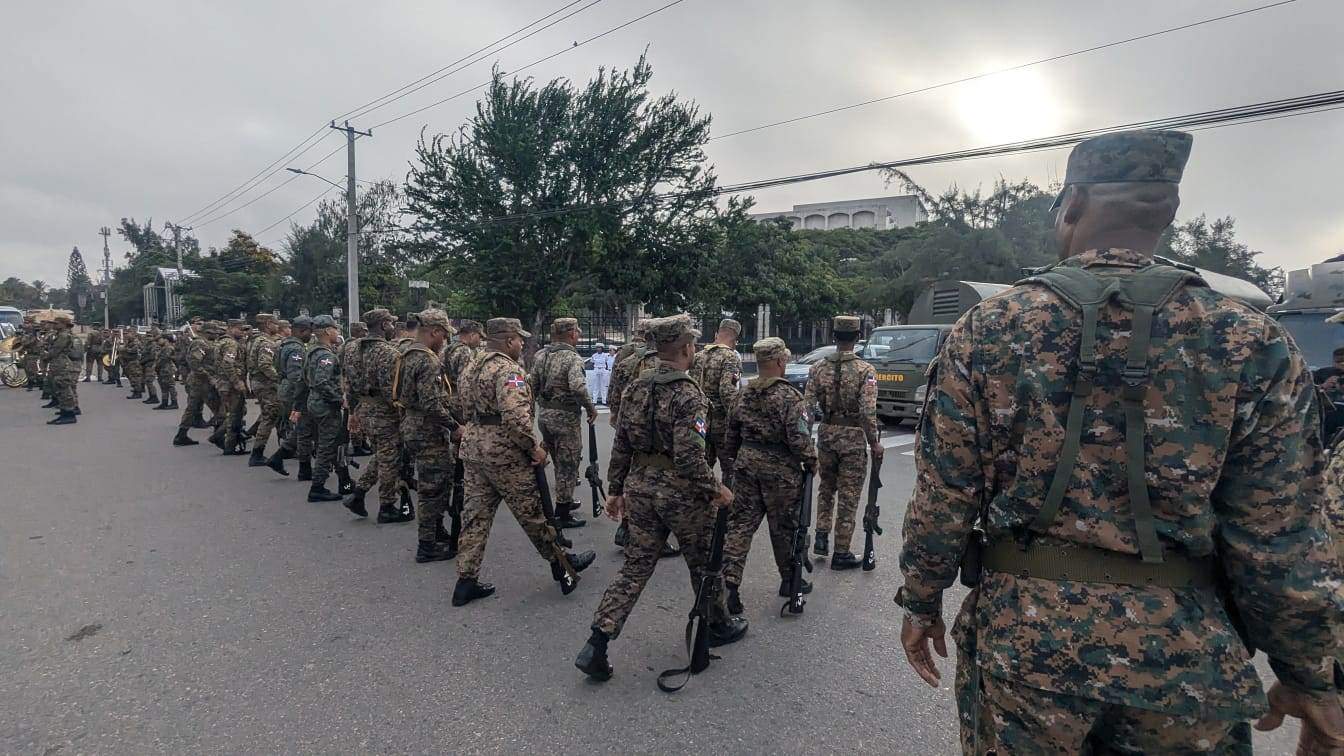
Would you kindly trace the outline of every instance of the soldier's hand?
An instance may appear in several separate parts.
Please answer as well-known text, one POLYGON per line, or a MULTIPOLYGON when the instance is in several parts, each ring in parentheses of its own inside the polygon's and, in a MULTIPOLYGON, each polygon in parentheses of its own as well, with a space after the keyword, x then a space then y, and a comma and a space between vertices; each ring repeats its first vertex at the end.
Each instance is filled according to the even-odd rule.
POLYGON ((880 442, 869 445, 871 456, 875 459, 882 459, 884 455, 884 448, 880 442))
POLYGON ((531 459, 533 466, 541 466, 546 464, 547 460, 547 451, 540 445, 534 446, 531 452, 531 459))
POLYGON ((292 423, 298 423, 300 416, 300 412, 297 410, 292 410, 289 415, 289 421, 292 423))
POLYGON ((940 617, 930 623, 913 622, 908 613, 903 620, 901 635, 901 642, 906 654, 908 663, 921 678, 932 687, 937 687, 941 679, 941 675, 929 651, 929 642, 932 641, 933 648, 941 658, 948 658, 945 637, 945 625, 940 617))
POLYGON ((1270 712, 1255 724, 1256 730, 1267 731, 1277 729, 1283 722, 1286 715, 1300 719, 1302 724, 1297 752, 1301 756, 1311 756, 1344 753, 1344 711, 1335 695, 1314 695, 1288 687, 1276 682, 1268 693, 1270 712))
POLYGON ((451 438, 454 443, 461 443, 464 436, 464 428, 462 425, 458 425, 451 433, 451 438))
POLYGON ((588 422, 590 425, 595 423, 598 417, 598 413, 596 407, 587 407, 586 410, 588 422))
POLYGON ((721 509, 730 506, 734 500, 734 493, 727 487, 720 482, 718 494, 709 502, 717 509, 721 509))
POLYGON ((606 498, 605 507, 606 516, 613 521, 620 521, 623 517, 625 501, 623 495, 610 495, 606 498))
POLYGON ((617 427, 617 417, 615 413, 609 413, 609 424, 613 429, 617 427))
POLYGON ((352 434, 360 434, 362 426, 358 417, 354 415, 350 415, 347 424, 347 431, 352 434))

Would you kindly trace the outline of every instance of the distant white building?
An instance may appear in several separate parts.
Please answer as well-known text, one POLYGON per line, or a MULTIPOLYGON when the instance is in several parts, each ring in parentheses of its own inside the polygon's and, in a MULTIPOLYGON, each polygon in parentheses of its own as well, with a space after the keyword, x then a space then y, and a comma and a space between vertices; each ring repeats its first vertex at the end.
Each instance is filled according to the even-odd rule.
POLYGON ((792 211, 752 213, 751 218, 758 220, 785 218, 797 229, 830 230, 840 228, 872 228, 882 230, 912 226, 928 219, 927 211, 915 195, 897 196, 794 205, 792 211))

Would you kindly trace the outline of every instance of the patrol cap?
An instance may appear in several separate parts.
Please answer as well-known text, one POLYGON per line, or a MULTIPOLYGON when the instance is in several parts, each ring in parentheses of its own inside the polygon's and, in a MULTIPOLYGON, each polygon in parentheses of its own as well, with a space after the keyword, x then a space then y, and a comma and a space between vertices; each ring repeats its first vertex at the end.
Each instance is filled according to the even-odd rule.
POLYGON ((350 332, 352 335, 357 333, 364 334, 368 334, 368 327, 363 321, 355 321, 349 324, 350 332))
POLYGON ((485 328, 487 337, 494 338, 516 335, 529 339, 533 334, 523 329, 521 322, 516 318, 492 318, 487 321, 485 328))
POLYGON ((333 328, 338 327, 336 322, 331 316, 323 314, 315 317, 312 320, 312 329, 333 328))
POLYGON ((280 318, 275 319, 275 323, 278 327, 283 328, 290 327, 292 323, 288 320, 280 318))
POLYGON ((1127 183, 1134 182, 1179 184, 1192 147, 1193 137, 1190 133, 1171 130, 1131 130, 1102 135, 1084 141, 1075 146, 1069 156, 1063 188, 1050 209, 1055 211, 1062 203, 1065 189, 1070 185, 1098 183, 1127 183))
POLYGON ((552 323, 550 332, 554 335, 561 335, 579 330, 578 319, 570 317, 556 318, 552 323))
POLYGON ((634 334, 640 337, 648 339, 649 333, 649 325, 652 319, 650 318, 645 318, 638 320, 634 329, 634 334))
POLYGON ((741 334, 742 328, 741 324, 737 320, 729 318, 725 318, 719 322, 718 330, 731 330, 735 335, 740 336, 741 334))
POLYGON ((450 320, 445 312, 436 308, 429 308, 417 314, 417 318, 421 327, 430 328, 442 328, 450 337, 457 332, 451 324, 450 320))
POLYGON ((786 344, 780 337, 768 337, 755 342, 753 346, 753 352, 758 363, 780 359, 787 359, 790 353, 786 344))
POLYGON ((202 324, 204 321, 201 316, 192 316, 189 321, 192 324, 202 324))
POLYGON ((476 333, 483 333, 483 327, 481 323, 477 321, 469 319, 463 319, 457 329, 459 334, 476 333))
POLYGON ((842 316, 835 316, 832 321, 832 330, 837 333, 851 333, 858 334, 861 330, 861 319, 855 316, 840 315, 842 316))
POLYGON ((275 314, 262 312, 257 314, 254 319, 258 325, 262 325, 268 322, 275 321, 276 317, 275 314))
POLYGON ((387 321, 395 320, 395 316, 387 308, 373 308, 363 314, 362 321, 370 328, 376 328, 381 324, 387 321))
POLYGON ((648 334, 648 339, 654 342, 656 346, 660 347, 695 338, 700 336, 700 332, 692 327, 692 321, 689 315, 684 313, 672 316, 650 319, 647 326, 648 334))
POLYGON ((53 320, 56 325, 67 326, 72 326, 74 321, 72 317, 62 314, 57 314, 53 320))
POLYGON ((227 322, 227 327, 241 327, 246 325, 245 321, 241 319, 235 318, 230 318, 227 322))
POLYGON ((292 325, 297 328, 310 329, 313 327, 312 320, 309 316, 304 315, 300 315, 293 320, 292 325))

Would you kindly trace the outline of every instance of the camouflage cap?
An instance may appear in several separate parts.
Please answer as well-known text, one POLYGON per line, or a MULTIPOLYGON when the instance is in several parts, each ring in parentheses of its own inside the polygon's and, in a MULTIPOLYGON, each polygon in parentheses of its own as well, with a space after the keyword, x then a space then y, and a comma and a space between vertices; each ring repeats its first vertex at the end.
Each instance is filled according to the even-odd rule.
POLYGON ((72 326, 74 322, 71 316, 63 314, 58 314, 53 319, 53 324, 61 326, 72 326))
POLYGON ((224 325, 214 320, 203 323, 202 330, 205 334, 214 335, 219 335, 225 333, 224 325))
POLYGON ((350 333, 353 335, 357 333, 362 334, 367 334, 369 329, 365 323, 361 321, 353 321, 349 326, 350 333))
POLYGON ((742 327, 739 321, 731 318, 724 318, 719 322, 718 330, 731 330, 735 335, 740 336, 742 331, 742 327))
POLYGON ((689 315, 685 313, 666 317, 649 319, 647 325, 648 339, 659 347, 698 337, 701 333, 692 327, 692 321, 689 315))
POLYGON ((456 333, 448 317, 444 311, 434 308, 430 308, 416 314, 419 322, 420 326, 427 328, 443 328, 450 337, 456 333))
POLYGON ((190 318, 189 323, 194 324, 202 324, 205 320, 200 316, 194 316, 190 318))
POLYGON ((231 328, 234 327, 241 327, 246 325, 246 322, 244 320, 237 318, 230 318, 227 322, 227 326, 231 328))
POLYGON ((554 335, 561 335, 579 330, 578 319, 570 317, 564 317, 562 318, 556 318, 551 325, 551 333, 554 335))
POLYGON ((483 333, 483 327, 481 323, 477 321, 468 319, 464 319, 460 323, 457 329, 459 334, 476 333, 483 333))
POLYGON ((832 324, 832 331, 839 333, 857 333, 861 331, 861 319, 856 316, 841 315, 833 317, 832 324))
POLYGON ((292 323, 293 327, 302 328, 312 328, 312 319, 308 316, 304 315, 300 315, 293 320, 292 323))
POLYGON ((533 334, 523 329, 521 322, 516 318, 492 318, 487 321, 485 328, 487 337, 495 338, 516 335, 529 339, 533 334))
MULTIPOLYGON (((1131 130, 1102 135, 1084 141, 1075 146, 1068 159, 1064 187, 1077 184, 1102 183, 1127 183, 1134 182, 1179 184, 1191 150, 1193 138, 1189 133, 1171 130, 1131 130)), ((1050 209, 1056 210, 1062 202, 1064 193, 1063 188, 1050 209)))
POLYGON ((376 328, 381 324, 387 321, 394 321, 395 317, 387 308, 373 308, 363 314, 362 320, 370 328, 376 328))
POLYGON ((786 344, 780 337, 768 337, 755 342, 753 346, 753 352, 758 363, 779 359, 787 359, 790 353, 786 344))
POLYGON ((274 321, 276 325, 281 328, 286 328, 291 326, 291 322, 288 320, 282 318, 278 318, 274 321))
POLYGON ((312 319, 312 329, 333 328, 338 327, 336 321, 330 316, 325 314, 317 316, 312 319))
POLYGON ((261 312, 257 314, 254 319, 257 324, 260 325, 276 320, 276 316, 272 313, 261 312))

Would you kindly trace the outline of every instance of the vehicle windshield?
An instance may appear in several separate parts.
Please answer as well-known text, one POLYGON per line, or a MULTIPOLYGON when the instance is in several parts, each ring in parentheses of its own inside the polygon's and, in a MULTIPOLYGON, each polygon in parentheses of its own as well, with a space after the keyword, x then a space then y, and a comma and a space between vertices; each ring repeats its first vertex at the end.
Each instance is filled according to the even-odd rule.
POLYGON ((937 352, 939 329, 903 329, 877 330, 872 333, 862 354, 865 358, 881 362, 895 360, 925 363, 932 361, 937 352))
POLYGON ((1279 316, 1278 320, 1289 332, 1303 353, 1310 368, 1314 370, 1332 365, 1332 353, 1334 349, 1344 345, 1344 325, 1325 322, 1327 314, 1317 313, 1288 313, 1279 316))
POLYGON ((836 348, 833 344, 817 348, 797 359, 797 363, 808 365, 821 361, 831 354, 835 352, 836 348))
POLYGON ((16 310, 0 310, 0 323, 4 323, 19 327, 22 323, 23 313, 16 310))

